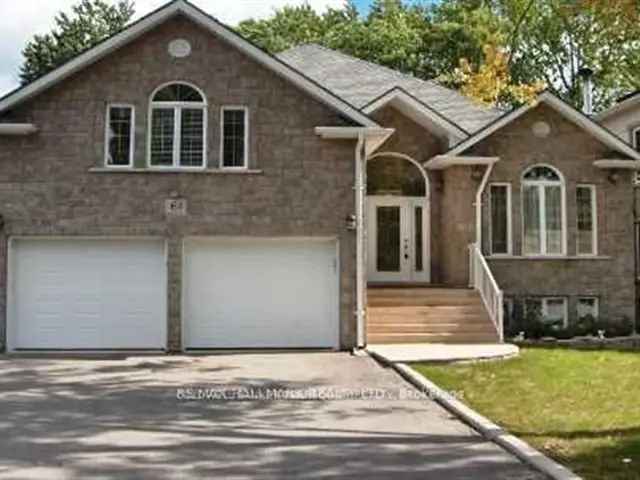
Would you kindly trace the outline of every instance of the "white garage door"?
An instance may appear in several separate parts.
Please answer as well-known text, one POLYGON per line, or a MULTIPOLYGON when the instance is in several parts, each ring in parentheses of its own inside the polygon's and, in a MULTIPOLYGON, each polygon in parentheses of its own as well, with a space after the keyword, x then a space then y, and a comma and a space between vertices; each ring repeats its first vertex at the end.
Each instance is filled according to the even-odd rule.
POLYGON ((186 242, 183 284, 185 347, 189 349, 226 348, 337 348, 339 335, 337 250, 335 241, 292 239, 283 240, 211 239, 207 240, 193 240, 186 242))
POLYGON ((141 240, 47 240, 17 239, 12 241, 10 273, 10 321, 7 329, 11 349, 76 349, 89 350, 112 349, 164 349, 166 341, 166 267, 164 242, 141 240))

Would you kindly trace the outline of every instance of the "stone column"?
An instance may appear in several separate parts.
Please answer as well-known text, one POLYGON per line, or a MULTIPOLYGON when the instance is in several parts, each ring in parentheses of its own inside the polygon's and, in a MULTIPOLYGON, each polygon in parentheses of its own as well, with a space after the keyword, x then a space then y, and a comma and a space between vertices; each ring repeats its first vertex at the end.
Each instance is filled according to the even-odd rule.
POLYGON ((181 314, 182 292, 182 254, 183 244, 181 236, 173 234, 167 239, 167 280, 168 284, 167 307, 168 314, 167 343, 167 350, 171 353, 182 352, 182 318, 181 314))

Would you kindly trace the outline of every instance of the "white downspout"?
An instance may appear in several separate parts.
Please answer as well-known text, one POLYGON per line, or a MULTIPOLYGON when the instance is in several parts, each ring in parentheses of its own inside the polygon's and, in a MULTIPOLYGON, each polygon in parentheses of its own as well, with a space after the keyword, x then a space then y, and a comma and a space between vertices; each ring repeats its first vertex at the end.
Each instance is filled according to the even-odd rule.
POLYGON ((366 141, 364 132, 360 132, 358 136, 358 140, 356 148, 355 183, 356 240, 356 309, 357 333, 357 347, 362 349, 365 345, 365 278, 366 272, 365 272, 364 217, 365 188, 364 177, 365 170, 364 163, 366 161, 365 144, 366 141))
POLYGON ((479 249, 482 249, 482 196, 483 194, 493 169, 493 163, 488 165, 476 195, 475 208, 476 206, 476 244, 479 249))

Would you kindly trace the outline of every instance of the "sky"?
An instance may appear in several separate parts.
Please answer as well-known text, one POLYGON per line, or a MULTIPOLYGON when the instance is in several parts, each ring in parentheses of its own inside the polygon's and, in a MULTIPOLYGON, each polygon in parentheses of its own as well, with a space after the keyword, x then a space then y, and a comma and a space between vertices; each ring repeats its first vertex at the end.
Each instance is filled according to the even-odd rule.
MULTIPOLYGON (((78 0, 0 0, 0 96, 19 86, 18 70, 21 63, 21 51, 25 44, 34 34, 47 32, 52 28, 55 15, 62 10, 68 10, 78 0)), ((274 9, 289 5, 298 5, 306 2, 318 11, 322 11, 329 7, 338 8, 344 6, 344 0, 191 0, 194 4, 228 24, 233 25, 246 18, 262 18, 268 16, 274 9)), ((136 0, 136 19, 165 4, 169 0, 136 0)), ((364 12, 372 0, 355 0, 356 5, 364 12)))

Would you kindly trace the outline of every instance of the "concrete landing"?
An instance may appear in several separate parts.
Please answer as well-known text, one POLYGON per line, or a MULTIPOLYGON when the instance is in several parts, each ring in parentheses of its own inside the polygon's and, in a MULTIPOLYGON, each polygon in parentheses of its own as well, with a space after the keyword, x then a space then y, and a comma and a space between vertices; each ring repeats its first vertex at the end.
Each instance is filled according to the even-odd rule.
POLYGON ((392 363, 433 362, 451 362, 498 359, 510 358, 519 355, 519 346, 508 344, 434 344, 423 343, 421 344, 400 344, 368 345, 366 349, 369 353, 379 357, 383 360, 392 363))

